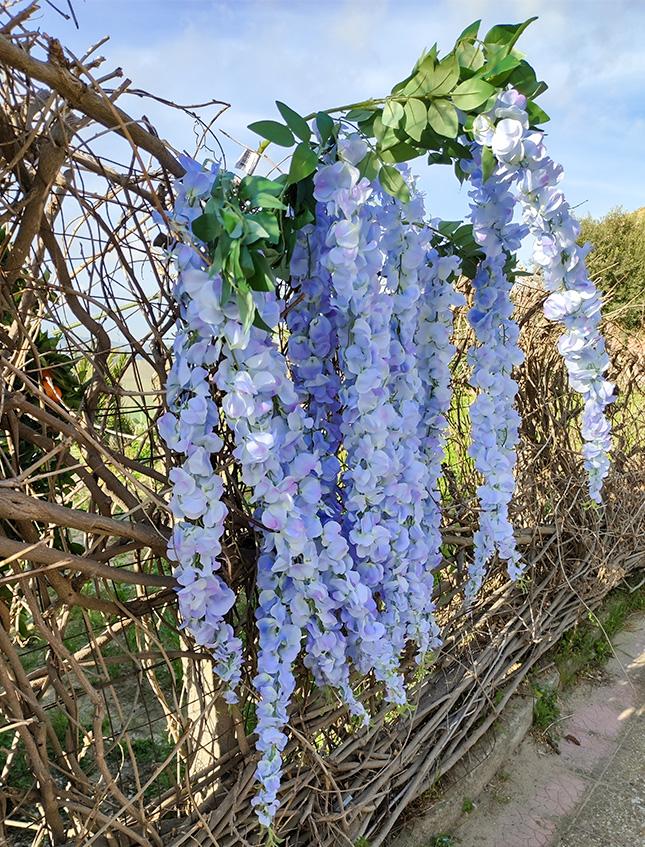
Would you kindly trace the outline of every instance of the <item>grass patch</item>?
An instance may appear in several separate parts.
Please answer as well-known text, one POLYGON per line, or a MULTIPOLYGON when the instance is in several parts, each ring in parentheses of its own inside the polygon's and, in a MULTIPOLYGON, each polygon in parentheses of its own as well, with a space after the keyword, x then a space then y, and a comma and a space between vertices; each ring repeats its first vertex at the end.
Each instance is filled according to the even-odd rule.
POLYGON ((566 686, 575 681, 581 672, 602 667, 613 654, 610 639, 623 628, 626 620, 633 612, 645 610, 645 587, 633 592, 623 589, 617 589, 611 592, 596 613, 591 612, 575 627, 564 635, 560 641, 554 656, 554 660, 559 672, 562 685, 566 686))
MULTIPOLYGON (((23 742, 18 740, 17 747, 14 752, 8 773, 6 787, 16 789, 20 791, 27 791, 34 785, 35 781, 26 754, 23 742)), ((4 767, 14 739, 14 732, 0 732, 0 772, 4 767)))
MULTIPOLYGON (((172 752, 174 745, 167 739, 154 738, 144 739, 131 739, 130 742, 142 784, 147 782, 162 763, 172 752)), ((145 790, 143 796, 145 802, 158 798, 167 790, 173 787, 177 783, 176 760, 172 758, 168 765, 160 772, 156 776, 154 780, 145 790)), ((124 745, 116 745, 110 752, 106 758, 113 772, 118 771, 120 763, 124 763, 129 771, 129 757, 124 745)))
POLYGON ((447 834, 441 834, 434 837, 431 841, 428 847, 456 847, 456 841, 451 835, 447 834))
POLYGON ((560 710, 558 702, 558 692, 553 686, 543 686, 536 684, 533 688, 534 699, 533 712, 533 726, 538 730, 545 733, 558 719, 560 715, 560 710))

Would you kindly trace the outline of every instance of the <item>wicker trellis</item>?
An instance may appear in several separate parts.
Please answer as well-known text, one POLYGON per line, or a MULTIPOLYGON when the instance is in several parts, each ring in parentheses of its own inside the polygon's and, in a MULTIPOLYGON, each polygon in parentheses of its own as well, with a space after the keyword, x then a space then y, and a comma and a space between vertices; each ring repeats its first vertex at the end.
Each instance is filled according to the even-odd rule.
MULTIPOLYGON (((253 792, 253 709, 247 684, 241 705, 230 711, 222 704, 209 661, 178 631, 171 570, 164 556, 169 527, 166 479, 172 460, 155 434, 168 358, 165 340, 174 319, 167 262, 150 217, 170 204, 172 176, 182 172, 172 150, 145 120, 134 120, 115 104, 131 83, 103 69, 96 46, 78 59, 32 25, 34 6, 5 5, 0 28, 0 167, 2 234, 0 285, 0 844, 134 845, 259 844, 262 837, 249 802, 253 792), (100 153, 105 132, 114 137, 109 159, 100 153)), ((573 423, 578 411, 554 344, 556 333, 541 317, 539 286, 529 280, 518 303, 526 361, 518 373, 523 424, 515 515, 522 550, 531 563, 528 578, 513 586, 495 566, 478 602, 466 613, 461 591, 475 524, 474 478, 465 447, 468 426, 459 408, 454 409, 451 448, 445 470, 445 559, 435 581, 445 645, 426 669, 408 662, 412 707, 399 713, 384 705, 372 680, 355 680, 374 717, 369 728, 357 730, 335 699, 311 687, 303 668, 290 720, 291 739, 277 828, 286 845, 353 845, 363 835, 372 847, 385 843, 405 808, 465 754, 490 726, 539 660, 565 630, 645 562, 643 353, 633 341, 607 326, 619 393, 613 413, 617 444, 603 512, 588 509, 573 423)), ((229 469, 226 487, 231 516, 224 547, 229 579, 253 596, 255 543, 239 480, 229 469)), ((236 626, 254 643, 252 605, 236 626)), ((465 321, 458 321, 458 342, 466 341, 465 321)), ((205 111, 217 115, 225 105, 214 101, 205 111)), ((188 113, 208 133, 209 121, 188 113)))

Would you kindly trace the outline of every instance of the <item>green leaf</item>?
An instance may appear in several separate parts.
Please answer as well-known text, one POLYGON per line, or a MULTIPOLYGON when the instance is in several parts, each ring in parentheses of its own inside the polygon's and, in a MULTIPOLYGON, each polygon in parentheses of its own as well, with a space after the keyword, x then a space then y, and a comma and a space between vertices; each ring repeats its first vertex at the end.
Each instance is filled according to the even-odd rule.
POLYGON ((490 84, 481 79, 475 78, 471 78, 459 84, 455 89, 452 95, 452 101, 456 107, 465 111, 469 111, 480 106, 495 92, 495 88, 490 84))
POLYGON ((365 109, 357 108, 359 109, 353 109, 346 113, 345 118, 350 121, 355 122, 359 122, 363 121, 367 119, 373 114, 373 110, 365 109))
POLYGON ((462 224, 462 221, 440 221, 437 227, 442 234, 447 237, 451 238, 453 234, 457 231, 462 224))
POLYGON ((383 162, 388 163, 398 163, 408 161, 417 158, 419 155, 419 151, 417 148, 406 142, 401 142, 392 147, 382 151, 381 156, 383 162))
POLYGON ((522 34, 531 23, 538 19, 536 15, 521 23, 517 24, 502 24, 494 26, 487 34, 484 39, 484 43, 488 45, 502 45, 508 53, 513 47, 522 34))
POLYGON ((404 115, 404 109, 400 102, 393 100, 387 100, 384 106, 381 116, 381 121, 385 127, 396 128, 399 126, 403 119, 404 115))
POLYGON ((515 69, 520 64, 520 60, 517 56, 509 55, 504 58, 488 71, 484 74, 484 78, 488 80, 497 87, 501 85, 505 82, 511 71, 515 69))
POLYGON ((224 260, 224 273, 230 277, 231 282, 234 287, 245 285, 244 275, 240 265, 240 254, 241 242, 238 240, 231 240, 228 254, 224 260))
POLYGON ((231 286, 229 281, 227 277, 223 276, 222 278, 221 299, 221 305, 226 306, 229 301, 231 293, 231 286))
POLYGON ((326 112, 318 112, 315 119, 318 131, 320 135, 323 146, 331 137, 334 131, 334 121, 326 112))
POLYGON ((375 152, 369 151, 358 165, 360 176, 368 178, 371 181, 377 177, 382 164, 381 160, 375 152))
POLYGON ((364 138, 369 138, 374 137, 374 124, 377 117, 380 117, 380 110, 374 110, 367 117, 360 121, 358 121, 358 126, 360 131, 364 138))
POLYGON ((242 243, 240 250, 240 257, 239 261, 240 267, 244 276, 247 280, 255 274, 255 268, 251 253, 246 245, 242 243))
POLYGON ((428 164, 439 164, 450 165, 453 161, 453 157, 449 151, 445 149, 442 149, 438 151, 431 151, 428 155, 428 164))
POLYGON ((276 121, 270 120, 263 120, 248 125, 248 128, 257 134, 275 144, 286 147, 291 147, 295 142, 292 132, 287 126, 276 121))
POLYGON ((472 224, 463 224, 456 230, 452 236, 452 242, 458 249, 461 255, 468 256, 475 255, 480 252, 480 247, 474 240, 472 224))
POLYGON ((283 202, 272 194, 264 192, 260 192, 254 196, 253 206, 268 209, 281 209, 283 210, 287 208, 283 202))
POLYGON ((479 263, 477 259, 470 257, 466 258, 464 257, 461 262, 461 273, 465 278, 470 279, 474 279, 478 268, 479 263))
POLYGON ((534 70, 530 64, 525 61, 521 61, 507 80, 510 84, 527 97, 534 97, 546 89, 546 84, 538 81, 534 70))
POLYGON ((239 197, 243 200, 253 201, 257 194, 271 194, 277 196, 281 195, 285 187, 280 183, 262 176, 249 175, 245 177, 240 181, 239 188, 239 197))
POLYGON ((295 209, 309 208, 315 211, 316 205, 316 201, 314 198, 314 191, 313 180, 303 180, 295 184, 295 209))
POLYGON ((297 214, 293 221, 295 229, 299 229, 307 225, 307 224, 315 222, 315 215, 310 208, 304 208, 301 212, 297 214))
POLYGON ((456 55, 460 67, 473 71, 479 70, 485 63, 485 57, 482 49, 478 46, 469 42, 463 42, 456 47, 456 55))
POLYGON ((271 239, 270 232, 256 220, 251 220, 247 216, 244 226, 245 231, 244 240, 245 244, 252 244, 261 239, 271 239))
POLYGON ((449 138, 456 138, 458 131, 458 118, 456 109, 449 100, 444 99, 440 99, 430 103, 428 110, 428 121, 433 130, 440 135, 449 138))
POLYGON ((491 148, 487 147, 484 147, 482 153, 482 178, 483 182, 487 181, 493 173, 496 168, 497 162, 491 148))
POLYGON ((227 233, 232 239, 236 239, 240 237, 243 231, 243 219, 241 214, 231 207, 224 207, 222 210, 222 222, 227 233))
POLYGON ((214 241, 221 229, 219 222, 214 214, 202 214, 192 222, 192 232, 197 238, 206 243, 214 241))
POLYGON ((459 65, 456 55, 451 54, 445 58, 435 67, 430 81, 431 87, 429 93, 436 97, 442 96, 451 92, 459 81, 459 65))
POLYGON ((380 114, 377 114, 374 120, 373 126, 374 134, 379 144, 381 150, 387 149, 394 146, 399 143, 402 139, 398 136, 393 128, 385 126, 382 121, 380 114))
POLYGON ((275 215, 267 211, 260 211, 246 216, 246 223, 257 224, 266 234, 262 236, 268 239, 271 243, 278 243, 280 236, 280 230, 278 221, 275 215))
POLYGON ((294 135, 299 138, 304 142, 308 142, 311 137, 311 131, 307 123, 303 117, 281 101, 276 101, 276 104, 285 122, 294 135))
POLYGON ((400 172, 394 166, 383 164, 379 172, 378 177, 382 187, 389 194, 403 202, 409 202, 410 198, 409 190, 400 172))
POLYGON ((481 23, 481 19, 475 21, 465 28, 458 38, 456 42, 469 41, 473 41, 477 39, 478 34, 481 23))
POLYGON ((411 73, 403 80, 393 86, 391 90, 391 95, 397 95, 403 93, 410 93, 405 91, 407 87, 416 75, 416 70, 411 73))
POLYGON ((273 329, 262 319, 259 312, 255 311, 255 314, 253 320, 253 326, 254 326, 271 334, 273 333, 273 329))
POLYGON ((434 67, 437 61, 438 53, 438 44, 436 43, 428 50, 425 49, 417 61, 410 76, 411 77, 416 74, 424 63, 428 63, 429 67, 434 67))
POLYGON ((404 90, 407 95, 426 96, 431 94, 435 96, 441 96, 450 92, 458 82, 459 76, 459 65, 456 55, 452 54, 436 65, 432 55, 428 55, 421 64, 418 72, 404 90))
POLYGON ((454 170, 455 174, 461 186, 467 178, 468 174, 463 170, 459 160, 454 162, 454 170))
POLYGON ((211 267, 209 274, 213 275, 222 272, 226 260, 231 246, 231 240, 223 230, 217 239, 215 249, 212 260, 211 267))
POLYGON ((252 255, 252 259, 254 268, 254 273, 249 279, 249 284, 252 289, 258 291, 270 291, 274 290, 275 284, 275 279, 270 266, 265 256, 256 250, 252 255))
POLYGON ((536 126, 547 122, 550 120, 550 116, 545 112, 533 101, 529 101, 526 108, 530 123, 531 126, 536 126))
POLYGON ((247 286, 242 286, 236 292, 236 298, 241 322, 243 326, 243 330, 246 331, 250 328, 253 322, 255 314, 255 308, 251 291, 247 286))
POLYGON ((405 130, 406 134, 416 141, 420 141, 422 134, 428 123, 428 110, 425 104, 419 99, 415 98, 411 98, 406 103, 404 108, 405 118, 405 130))
POLYGON ((304 179, 316 170, 318 162, 318 156, 308 143, 302 142, 296 146, 291 160, 288 177, 288 184, 293 184, 304 179))

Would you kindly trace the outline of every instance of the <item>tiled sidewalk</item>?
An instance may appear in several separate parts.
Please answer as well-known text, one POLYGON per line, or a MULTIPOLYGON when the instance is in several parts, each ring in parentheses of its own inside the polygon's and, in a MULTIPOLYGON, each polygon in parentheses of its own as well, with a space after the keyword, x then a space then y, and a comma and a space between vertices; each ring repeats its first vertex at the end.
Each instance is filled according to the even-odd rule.
POLYGON ((627 676, 633 685, 632 696, 626 691, 625 678, 617 661, 612 659, 609 670, 618 681, 607 692, 608 702, 597 706, 597 714, 607 713, 607 718, 593 725, 593 706, 574 716, 571 721, 575 727, 577 721, 582 731, 595 732, 597 738, 607 738, 612 743, 614 727, 618 726, 618 744, 611 749, 597 773, 593 787, 585 790, 584 797, 570 821, 563 828, 559 847, 645 847, 645 656, 642 631, 639 639, 634 631, 627 630, 618 636, 614 644, 618 659, 627 671, 627 676), (625 707, 621 713, 615 714, 621 703, 625 707))
POLYGON ((559 756, 528 736, 501 774, 477 801, 474 811, 466 817, 453 834, 459 847, 645 847, 645 615, 630 618, 625 630, 613 638, 616 657, 608 663, 602 684, 584 683, 562 699, 560 706, 563 717, 559 722, 559 756))

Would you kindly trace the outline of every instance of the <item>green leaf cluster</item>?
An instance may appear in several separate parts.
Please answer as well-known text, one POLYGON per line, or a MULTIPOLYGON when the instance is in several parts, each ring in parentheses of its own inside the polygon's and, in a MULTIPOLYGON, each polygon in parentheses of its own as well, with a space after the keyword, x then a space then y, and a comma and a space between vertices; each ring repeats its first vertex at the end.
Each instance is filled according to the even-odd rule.
MULTIPOLYGON (((276 100, 277 107, 285 123, 272 120, 253 122, 248 128, 260 135, 267 142, 288 148, 297 144, 292 155, 287 181, 287 185, 294 184, 306 178, 315 171, 318 161, 318 155, 311 143, 312 133, 306 119, 284 103, 276 100)), ((334 121, 324 113, 320 113, 316 118, 317 127, 324 143, 332 136, 334 129, 334 121)))
MULTIPOLYGON (((298 229, 315 218, 312 178, 321 155, 334 143, 340 124, 352 124, 368 142, 369 151, 359 166, 360 174, 372 180, 378 178, 384 190, 404 202, 409 200, 409 189, 396 165, 424 156, 430 164, 451 164, 460 182, 466 177, 460 163, 471 156, 468 142, 476 116, 491 109, 500 91, 510 85, 526 96, 530 123, 536 127, 550 118, 534 101, 546 88, 522 53, 515 48, 518 39, 535 18, 518 23, 496 25, 480 37, 480 20, 466 27, 447 56, 440 56, 436 45, 422 54, 407 77, 392 87, 390 95, 323 111, 304 117, 279 100, 276 104, 282 120, 257 121, 248 127, 262 137, 261 151, 270 143, 293 149, 288 174, 270 183, 276 187, 273 192, 252 176, 242 180, 237 199, 214 208, 212 200, 192 228, 214 248, 215 266, 236 292, 248 316, 252 309, 251 292, 272 284, 279 269, 288 278, 288 261, 298 229), (309 122, 314 119, 320 141, 313 138, 309 122)), ((481 254, 469 226, 454 222, 435 235, 438 248, 458 252, 466 275, 473 277, 481 254)), ((491 150, 483 151, 484 176, 491 173, 495 165, 491 150)))
MULTIPOLYGON (((534 103, 534 99, 546 89, 545 83, 538 82, 535 72, 513 45, 534 18, 519 24, 500 25, 492 28, 483 39, 479 38, 479 21, 463 30, 451 52, 441 59, 435 45, 421 56, 408 76, 393 87, 390 95, 382 100, 369 101, 361 104, 360 114, 347 114, 348 119, 354 118, 360 131, 368 138, 374 139, 374 147, 362 170, 371 177, 385 166, 411 160, 426 155, 429 163, 453 164, 459 179, 464 179, 458 161, 469 156, 468 148, 459 140, 463 133, 470 134, 474 117, 490 108, 501 89, 511 84, 528 97, 528 114, 534 126, 547 120, 549 116, 534 103)), ((406 186, 392 176, 390 167, 380 177, 384 189, 402 200, 406 199, 406 186)))
POLYGON ((223 281, 222 299, 226 303, 232 295, 236 297, 243 322, 246 327, 259 320, 253 305, 252 291, 269 291, 274 289, 276 281, 274 266, 282 251, 282 213, 288 209, 283 199, 287 178, 273 180, 260 176, 249 175, 237 182, 230 173, 222 173, 216 182, 201 215, 192 222, 192 230, 195 236, 206 244, 210 253, 212 274, 220 273, 223 281))

